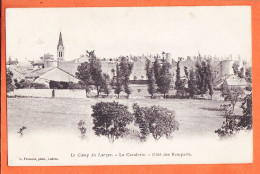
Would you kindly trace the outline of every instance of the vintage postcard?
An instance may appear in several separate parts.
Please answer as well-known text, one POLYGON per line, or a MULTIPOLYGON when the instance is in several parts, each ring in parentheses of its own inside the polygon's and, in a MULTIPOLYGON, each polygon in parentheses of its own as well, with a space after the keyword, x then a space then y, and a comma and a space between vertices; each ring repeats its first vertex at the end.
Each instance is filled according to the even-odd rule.
POLYGON ((252 81, 251 6, 199 6, 197 7, 99 7, 77 8, 6 8, 6 65, 7 99, 8 157, 8 166, 62 166, 85 165, 131 165, 154 164, 208 164, 253 163, 252 81))

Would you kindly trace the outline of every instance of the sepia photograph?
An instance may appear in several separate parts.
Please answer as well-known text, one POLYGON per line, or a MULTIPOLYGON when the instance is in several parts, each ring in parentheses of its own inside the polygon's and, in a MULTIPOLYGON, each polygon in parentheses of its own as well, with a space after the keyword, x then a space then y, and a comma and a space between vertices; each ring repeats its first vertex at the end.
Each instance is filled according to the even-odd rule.
POLYGON ((192 7, 101 7, 67 8, 6 8, 6 80, 7 98, 8 166, 16 166, 132 165, 175 164, 216 164, 253 163, 252 81, 251 6, 194 6, 192 7))

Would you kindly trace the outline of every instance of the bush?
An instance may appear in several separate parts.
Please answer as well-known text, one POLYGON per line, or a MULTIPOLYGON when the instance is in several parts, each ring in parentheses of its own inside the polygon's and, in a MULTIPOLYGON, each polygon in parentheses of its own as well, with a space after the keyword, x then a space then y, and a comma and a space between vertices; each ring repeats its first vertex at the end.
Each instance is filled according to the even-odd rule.
POLYGON ((68 89, 86 89, 85 85, 81 83, 68 82, 68 89))
POLYGON ((84 126, 86 126, 85 121, 81 120, 80 121, 77 125, 78 125, 78 129, 80 132, 80 137, 81 139, 85 139, 86 138, 86 134, 87 128, 84 126))
POLYGON ((15 85, 16 88, 19 89, 29 88, 38 89, 46 89, 49 88, 45 85, 40 83, 35 83, 25 79, 23 79, 19 81, 16 79, 14 79, 15 85))
POLYGON ((11 70, 7 69, 6 74, 6 80, 7 92, 13 91, 14 90, 13 79, 12 81, 13 75, 13 74, 11 70))
POLYGON ((162 136, 166 135, 166 138, 169 138, 174 131, 179 129, 178 128, 179 124, 175 119, 175 112, 159 106, 145 107, 141 107, 137 104, 134 104, 133 107, 135 119, 135 122, 138 126, 140 128, 141 140, 145 140, 150 133, 151 133, 156 140, 159 140, 162 136))
POLYGON ((93 112, 92 116, 94 125, 93 129, 96 135, 101 136, 99 135, 107 136, 110 142, 114 142, 117 139, 123 136, 126 131, 128 130, 127 127, 133 120, 133 116, 132 115, 128 110, 127 106, 122 105, 117 102, 99 102, 92 106, 93 112))
POLYGON ((243 110, 243 114, 242 116, 238 115, 233 115, 233 108, 232 104, 221 105, 223 106, 225 112, 224 115, 225 120, 223 123, 222 127, 215 131, 221 138, 233 136, 241 130, 251 130, 252 128, 252 94, 248 94, 243 100, 241 107, 243 110))

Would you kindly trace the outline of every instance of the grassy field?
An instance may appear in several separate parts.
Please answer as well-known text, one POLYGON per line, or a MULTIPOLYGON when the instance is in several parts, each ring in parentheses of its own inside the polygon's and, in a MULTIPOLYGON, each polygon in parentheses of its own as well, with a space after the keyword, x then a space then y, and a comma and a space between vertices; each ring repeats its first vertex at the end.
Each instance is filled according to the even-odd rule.
MULTIPOLYGON (((18 131, 20 127, 25 126, 27 127, 27 132, 33 132, 49 130, 58 130, 70 133, 79 133, 77 129, 77 123, 81 120, 85 120, 87 124, 87 128, 91 131, 92 126, 92 120, 91 115, 92 111, 91 106, 92 105, 99 101, 111 101, 112 99, 93 99, 89 98, 85 99, 68 99, 46 98, 7 98, 8 116, 8 133, 14 133, 18 131)), ((223 119, 223 111, 219 106, 224 103, 221 101, 200 100, 182 99, 141 99, 137 100, 131 99, 127 100, 125 99, 113 99, 120 103, 127 105, 130 111, 134 102, 142 106, 160 105, 176 112, 176 118, 180 124, 179 130, 175 132, 175 135, 203 135, 214 134, 215 130, 222 126, 223 119)), ((241 114, 239 107, 241 103, 237 103, 236 110, 237 114, 241 114)))

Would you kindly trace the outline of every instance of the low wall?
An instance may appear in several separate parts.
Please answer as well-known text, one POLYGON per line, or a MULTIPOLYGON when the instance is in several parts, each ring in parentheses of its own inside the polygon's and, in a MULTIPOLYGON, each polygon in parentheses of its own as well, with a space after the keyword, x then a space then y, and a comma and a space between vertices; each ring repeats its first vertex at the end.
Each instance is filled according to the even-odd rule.
POLYGON ((86 98, 86 94, 85 90, 75 89, 74 90, 68 89, 55 89, 55 98, 86 98))
MULTIPOLYGON (((49 98, 53 97, 53 89, 16 89, 13 91, 6 94, 10 97, 36 97, 49 98)), ((54 97, 57 98, 86 98, 86 91, 82 89, 54 89, 54 97)), ((138 98, 149 97, 150 95, 147 90, 147 86, 145 85, 130 85, 131 90, 132 88, 132 93, 130 94, 130 98, 138 98)), ((95 89, 90 91, 87 95, 89 97, 93 97, 97 94, 95 89)), ((111 92, 108 97, 118 97, 116 96, 118 95, 114 94, 114 90, 111 90, 111 92)), ((121 91, 120 96, 121 97, 126 97, 127 95, 126 93, 122 92, 121 91)), ((100 93, 100 95, 106 97, 105 93, 100 93)))
POLYGON ((12 96, 12 97, 16 96, 23 97, 40 97, 47 98, 52 97, 52 89, 15 89, 14 91, 7 93, 7 96, 12 96))
MULTIPOLYGON (((53 89, 16 89, 13 91, 6 94, 10 97, 37 97, 48 98, 52 98, 53 96, 53 89)), ((55 89, 54 92, 55 98, 86 98, 86 94, 85 90, 79 90, 61 89, 55 89)))

